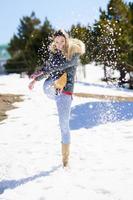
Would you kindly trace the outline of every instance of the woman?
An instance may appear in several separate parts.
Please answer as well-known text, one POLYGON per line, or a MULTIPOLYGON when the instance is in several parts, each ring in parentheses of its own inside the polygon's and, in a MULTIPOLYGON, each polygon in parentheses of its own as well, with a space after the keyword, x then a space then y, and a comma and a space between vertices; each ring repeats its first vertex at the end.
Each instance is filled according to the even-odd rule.
POLYGON ((42 67, 41 70, 36 73, 35 73, 30 77, 34 79, 33 80, 29 85, 29 89, 33 89, 35 82, 41 80, 44 76, 48 76, 48 77, 45 81, 43 87, 44 87, 44 91, 47 95, 49 97, 55 99, 57 107, 59 119, 59 123, 61 131, 62 154, 62 158, 63 164, 64 167, 68 166, 68 162, 70 145, 70 137, 69 122, 71 105, 74 86, 74 79, 76 71, 76 69, 78 65, 79 56, 85 53, 85 47, 84 43, 80 40, 72 38, 69 38, 69 37, 65 31, 61 30, 58 30, 53 36, 53 41, 50 47, 50 51, 51 53, 49 58, 45 66, 42 67))

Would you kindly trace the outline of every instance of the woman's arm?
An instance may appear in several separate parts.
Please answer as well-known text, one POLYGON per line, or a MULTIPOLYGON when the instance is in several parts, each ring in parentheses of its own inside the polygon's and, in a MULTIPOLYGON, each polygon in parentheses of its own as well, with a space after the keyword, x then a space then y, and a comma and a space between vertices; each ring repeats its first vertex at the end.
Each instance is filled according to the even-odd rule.
POLYGON ((42 80, 45 76, 44 71, 40 70, 38 70, 34 72, 30 77, 30 78, 38 81, 42 80))
POLYGON ((42 72, 43 70, 45 74, 58 71, 63 71, 68 68, 72 67, 78 64, 78 62, 79 54, 75 54, 70 61, 66 61, 65 63, 61 63, 57 65, 58 64, 54 65, 53 62, 51 65, 51 63, 46 66, 42 67, 42 72))
MULTIPOLYGON (((42 67, 40 71, 39 69, 40 74, 39 74, 33 78, 37 81, 43 80, 42 79, 47 75, 52 72, 60 71, 64 71, 66 69, 77 65, 78 64, 79 54, 75 54, 70 61, 66 61, 62 63, 63 62, 57 62, 59 63, 53 62, 47 62, 47 65, 42 67)), ((33 75, 34 77, 34 74, 33 75)))

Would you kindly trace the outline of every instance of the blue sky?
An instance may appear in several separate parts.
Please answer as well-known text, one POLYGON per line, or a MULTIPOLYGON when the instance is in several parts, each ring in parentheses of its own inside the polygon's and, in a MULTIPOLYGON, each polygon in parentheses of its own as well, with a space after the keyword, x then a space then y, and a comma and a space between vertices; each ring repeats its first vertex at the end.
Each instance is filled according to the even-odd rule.
MULTIPOLYGON (((87 25, 89 22, 90 26, 99 16, 99 7, 103 8, 101 9, 106 9, 107 4, 110 0, 65 0, 67 1, 59 0, 21 0, 23 1, 15 0, 2 0, 0 3, 0 44, 4 44, 9 42, 14 33, 17 33, 17 28, 19 24, 19 20, 24 16, 30 15, 32 11, 35 11, 37 17, 43 22, 46 16, 49 19, 54 28, 58 29, 59 28, 69 29, 72 24, 77 24, 75 23, 80 22, 82 24, 87 25)), ((127 0, 125 2, 130 2, 133 0, 127 0)))

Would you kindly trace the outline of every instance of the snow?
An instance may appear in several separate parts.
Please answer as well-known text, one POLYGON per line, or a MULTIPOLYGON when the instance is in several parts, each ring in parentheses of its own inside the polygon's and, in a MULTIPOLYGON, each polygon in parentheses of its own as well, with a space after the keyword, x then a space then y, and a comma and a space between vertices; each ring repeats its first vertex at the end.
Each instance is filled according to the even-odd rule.
MULTIPOLYGON (((125 88, 119 88, 116 84, 108 85, 104 82, 101 82, 101 78, 103 78, 103 67, 99 66, 95 66, 95 64, 93 63, 91 64, 85 65, 86 77, 86 78, 83 77, 82 68, 83 67, 79 67, 78 71, 77 69, 78 84, 75 85, 75 91, 82 92, 94 93, 99 94, 114 95, 114 93, 117 97, 119 95, 126 96, 133 96, 133 94, 132 90, 129 90, 125 88), (90 86, 88 87, 83 87, 85 86, 90 86)), ((117 71, 115 71, 115 77, 118 77, 119 75, 117 71)))
MULTIPOLYGON (((42 88, 43 80, 37 83, 33 90, 29 92, 28 85, 29 81, 28 77, 21 78, 17 74, 5 75, 0 76, 0 93, 23 94, 24 101, 14 104, 19 108, 8 111, 8 118, 0 123, 0 200, 54 200, 52 199, 65 200, 81 199, 88 200, 132 200, 133 194, 133 163, 132 159, 133 151, 133 102, 113 102, 101 100, 74 97, 72 107, 70 124, 72 141, 71 146, 70 166, 67 170, 62 168, 61 159, 61 155, 60 132, 58 122, 58 117, 55 102, 47 98, 44 94, 42 88)), ((86 79, 80 78, 75 85, 75 91, 90 92, 105 94, 132 96, 132 91, 127 89, 120 89, 114 86, 108 86, 100 81, 102 74, 101 68, 96 67, 92 65, 87 65, 87 75, 86 79)))

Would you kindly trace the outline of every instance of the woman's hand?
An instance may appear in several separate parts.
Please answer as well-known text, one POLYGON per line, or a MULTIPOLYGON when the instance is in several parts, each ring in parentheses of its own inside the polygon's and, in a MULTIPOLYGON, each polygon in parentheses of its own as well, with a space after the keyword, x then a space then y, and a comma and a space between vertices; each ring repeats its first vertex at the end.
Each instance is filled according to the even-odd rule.
POLYGON ((33 79, 34 79, 44 74, 44 72, 40 70, 37 71, 32 74, 31 74, 30 78, 33 79))
POLYGON ((33 89, 36 82, 35 78, 34 80, 30 82, 28 88, 29 86, 30 91, 31 90, 33 89))

